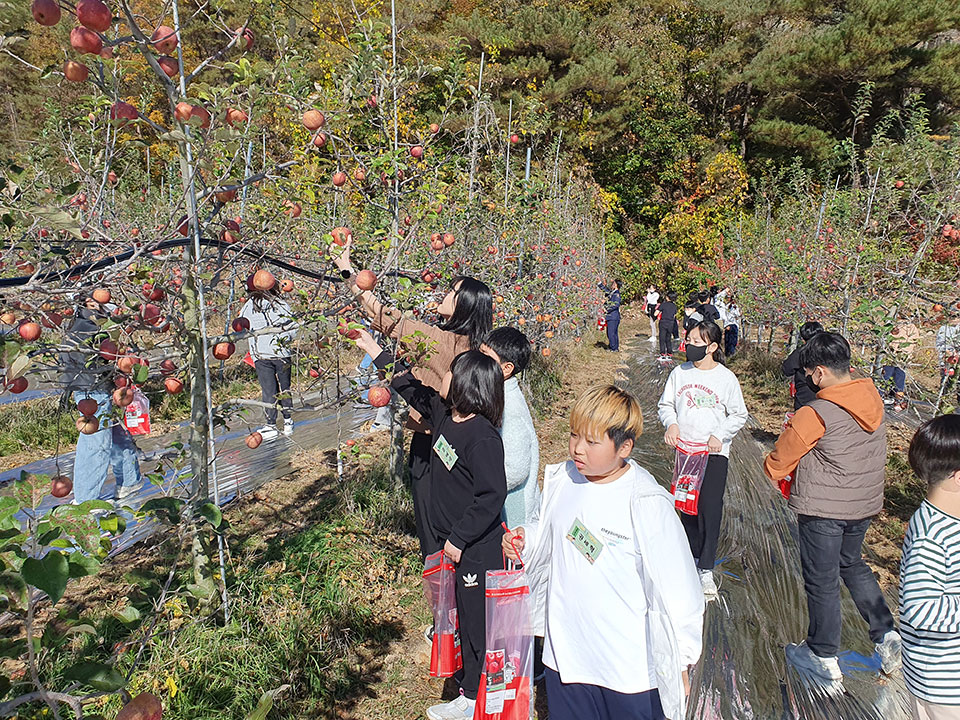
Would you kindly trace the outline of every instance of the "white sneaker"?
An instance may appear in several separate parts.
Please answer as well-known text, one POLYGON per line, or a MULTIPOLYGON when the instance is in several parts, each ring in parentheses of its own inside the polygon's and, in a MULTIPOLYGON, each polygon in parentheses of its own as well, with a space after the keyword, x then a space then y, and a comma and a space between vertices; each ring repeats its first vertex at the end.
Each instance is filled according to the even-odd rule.
POLYGON ((842 679, 842 673, 836 656, 830 657, 820 657, 811 650, 805 641, 799 644, 790 644, 786 646, 785 653, 788 660, 799 672, 810 674, 827 681, 837 681, 842 679))
POLYGON ((650 336, 648 340, 652 343, 657 342, 658 338, 654 336, 650 336))
POLYGON ((454 700, 450 702, 432 706, 427 709, 426 715, 429 720, 472 720, 474 714, 475 700, 469 700, 465 696, 461 695, 454 700))
POLYGON ((144 482, 142 480, 135 485, 122 485, 117 488, 115 496, 116 501, 120 503, 126 502, 138 494, 144 486, 144 482))
POLYGON ((274 425, 264 425, 256 431, 260 433, 263 440, 267 440, 276 438, 279 434, 278 428, 274 425))
POLYGON ((890 630, 884 636, 882 642, 875 645, 876 650, 880 657, 881 661, 881 671, 886 675, 891 675, 902 666, 902 640, 900 634, 895 630, 890 630))
POLYGON ((717 598, 719 594, 717 586, 714 579, 712 570, 705 570, 701 569, 699 572, 702 589, 705 597, 708 601, 717 598))
POLYGON ((285 418, 282 432, 286 436, 292 436, 294 428, 294 423, 292 418, 285 418))

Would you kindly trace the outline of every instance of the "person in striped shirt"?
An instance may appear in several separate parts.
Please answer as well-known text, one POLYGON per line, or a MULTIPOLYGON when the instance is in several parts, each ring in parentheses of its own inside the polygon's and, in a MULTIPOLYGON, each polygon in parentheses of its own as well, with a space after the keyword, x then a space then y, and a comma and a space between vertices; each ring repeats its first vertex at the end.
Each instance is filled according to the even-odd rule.
POLYGON ((914 471, 928 486, 926 498, 911 518, 904 542, 900 580, 900 619, 904 678, 911 694, 913 719, 918 720, 960 720, 960 416, 952 414, 938 417, 923 424, 912 439, 909 450, 909 462, 914 471))

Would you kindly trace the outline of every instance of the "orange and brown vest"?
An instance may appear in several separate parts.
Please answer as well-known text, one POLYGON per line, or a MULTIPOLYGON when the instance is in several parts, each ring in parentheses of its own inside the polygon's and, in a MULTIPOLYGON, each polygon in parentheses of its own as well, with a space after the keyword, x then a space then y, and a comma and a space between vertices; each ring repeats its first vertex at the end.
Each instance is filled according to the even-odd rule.
POLYGON ((817 443, 799 462, 788 506, 799 514, 842 520, 859 520, 877 515, 882 510, 886 459, 886 424, 884 419, 875 431, 869 432, 863 429, 853 416, 840 406, 828 400, 816 399, 809 405, 823 421, 825 428, 824 435, 817 443))

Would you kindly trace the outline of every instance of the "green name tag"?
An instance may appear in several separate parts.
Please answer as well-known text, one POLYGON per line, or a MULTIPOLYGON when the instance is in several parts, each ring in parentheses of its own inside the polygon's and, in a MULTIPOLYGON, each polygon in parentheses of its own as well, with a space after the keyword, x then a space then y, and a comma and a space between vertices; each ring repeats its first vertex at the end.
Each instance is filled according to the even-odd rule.
POLYGON ((567 534, 566 538, 571 541, 578 551, 592 564, 596 561, 605 545, 591 533, 577 517, 567 534))
POLYGON ((434 445, 433 450, 441 460, 449 472, 457 462, 458 456, 455 450, 441 434, 434 445))

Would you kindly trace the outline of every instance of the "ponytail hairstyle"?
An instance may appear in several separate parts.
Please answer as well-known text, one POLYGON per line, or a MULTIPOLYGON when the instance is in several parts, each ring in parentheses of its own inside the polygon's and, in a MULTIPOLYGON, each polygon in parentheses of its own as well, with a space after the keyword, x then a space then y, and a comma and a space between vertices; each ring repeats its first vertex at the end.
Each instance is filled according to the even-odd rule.
POLYGON ((451 380, 447 398, 452 408, 463 415, 476 414, 484 417, 498 428, 502 423, 504 400, 504 381, 502 369, 494 359, 478 350, 470 350, 457 355, 451 366, 451 380))
POLYGON ((698 329, 701 338, 705 340, 708 345, 714 343, 717 345, 717 350, 713 354, 713 359, 719 363, 724 363, 724 358, 722 348, 722 330, 713 320, 703 320, 690 329, 698 329))
POLYGON ((455 309, 450 319, 439 325, 440 329, 468 337, 470 350, 478 350, 492 328, 493 310, 493 298, 491 290, 485 283, 467 276, 455 276, 449 286, 455 291, 455 309))

